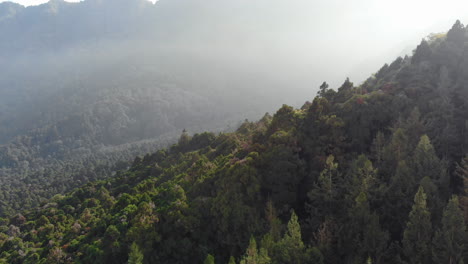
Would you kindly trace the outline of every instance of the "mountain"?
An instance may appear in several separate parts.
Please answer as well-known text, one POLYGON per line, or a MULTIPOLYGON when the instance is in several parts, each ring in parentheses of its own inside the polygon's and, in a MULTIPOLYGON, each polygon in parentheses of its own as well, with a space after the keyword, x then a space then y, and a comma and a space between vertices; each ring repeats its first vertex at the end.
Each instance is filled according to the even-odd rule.
POLYGON ((0 4, 0 34, 4 37, 0 45, 0 186, 0 215, 6 215, 19 209, 33 207, 56 194, 71 190, 89 181, 112 176, 117 167, 123 167, 136 155, 154 151, 175 141, 182 130, 187 129, 193 133, 206 129, 214 131, 228 130, 247 118, 256 118, 279 103, 280 91, 275 99, 260 100, 263 96, 262 89, 251 91, 253 87, 263 87, 263 91, 279 91, 281 83, 267 77, 261 72, 243 68, 226 58, 215 59, 208 46, 202 53, 195 45, 181 43, 197 39, 206 22, 199 22, 198 15, 179 15, 198 28, 192 30, 180 24, 181 20, 167 15, 185 11, 186 1, 160 1, 156 6, 145 0, 89 0, 77 3, 55 0, 39 6, 27 7, 7 2, 0 4))
POLYGON ((126 167, 134 156, 154 151, 175 141, 183 129, 195 133, 206 131, 230 131, 239 125, 239 120, 255 120, 284 103, 299 107, 305 98, 311 98, 324 78, 336 87, 348 71, 354 76, 367 76, 368 69, 381 64, 382 58, 394 57, 393 51, 382 52, 394 36, 383 31, 386 19, 382 18, 369 29, 356 31, 362 10, 355 5, 337 0, 306 1, 302 0, 237 0, 161 0, 154 4, 145 0, 87 0, 77 3, 53 0, 45 4, 27 7, 7 2, 0 3, 0 130, 0 214, 7 215, 24 208, 32 208, 56 194, 67 192, 89 181, 111 177, 117 169, 126 167), (374 61, 365 59, 371 54, 380 54, 374 61), (366 62, 358 68, 355 61, 366 62), (372 34, 372 38, 356 36, 372 34), (339 10, 351 10, 345 14, 339 10))
POLYGON ((58 195, 40 207, 1 220, 0 259, 6 263, 354 263, 462 263, 467 254, 466 241, 468 159, 466 155, 468 91, 466 87, 468 30, 458 21, 447 34, 438 34, 422 41, 412 56, 401 57, 381 69, 361 85, 356 86, 347 79, 336 91, 323 83, 316 98, 299 109, 284 105, 272 116, 266 115, 257 122, 244 122, 235 132, 216 135, 212 133, 182 134, 177 143, 168 148, 135 159, 130 169, 119 171, 114 178, 92 182, 65 195, 58 195))

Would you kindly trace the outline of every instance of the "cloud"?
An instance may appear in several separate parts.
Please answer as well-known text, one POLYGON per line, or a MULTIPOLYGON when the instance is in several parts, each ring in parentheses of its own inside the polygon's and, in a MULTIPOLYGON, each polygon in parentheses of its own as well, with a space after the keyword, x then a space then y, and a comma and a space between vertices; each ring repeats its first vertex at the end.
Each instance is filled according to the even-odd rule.
MULTIPOLYGON (((43 4, 49 2, 49 0, 0 0, 0 2, 13 2, 18 3, 24 6, 31 6, 43 4)), ((84 0, 64 0, 67 2, 79 2, 84 0)), ((158 0, 147 0, 154 3, 158 0)))
MULTIPOLYGON (((0 0, 0 2, 15 2, 25 6, 38 5, 49 2, 47 1, 49 0, 20 0, 8 1, 4 1, 0 0)), ((81 0, 65 0, 68 2, 78 2, 81 0)))

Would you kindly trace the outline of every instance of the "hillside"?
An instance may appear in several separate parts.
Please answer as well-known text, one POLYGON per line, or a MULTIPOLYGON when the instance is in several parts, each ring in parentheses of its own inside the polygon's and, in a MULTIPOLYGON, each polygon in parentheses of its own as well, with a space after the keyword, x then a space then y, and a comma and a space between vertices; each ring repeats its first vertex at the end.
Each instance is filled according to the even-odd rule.
POLYGON ((1 220, 0 259, 6 263, 253 263, 462 263, 467 254, 466 241, 468 162, 466 157, 468 91, 466 87, 468 30, 458 21, 447 34, 435 35, 421 42, 411 57, 400 58, 382 68, 362 85, 356 87, 348 79, 336 91, 323 84, 316 98, 298 110, 285 105, 272 116, 266 115, 258 122, 244 122, 235 133, 181 135, 177 144, 167 149, 135 159, 130 169, 121 171, 112 179, 93 182, 66 195, 58 195, 39 208, 1 220))
MULTIPOLYGON (((185 129, 195 133, 204 130, 223 131, 238 126, 239 120, 261 117, 257 113, 268 111, 280 102, 275 99, 259 101, 262 92, 249 91, 249 97, 241 99, 240 95, 255 86, 274 91, 278 84, 257 72, 237 69, 229 60, 216 60, 203 53, 185 51, 179 47, 180 38, 187 39, 186 27, 177 26, 176 21, 165 18, 168 8, 173 13, 182 12, 187 3, 161 3, 156 6, 145 0, 89 0, 77 3, 55 0, 43 5, 27 7, 7 2, 0 4, 0 34, 4 37, 0 45, 0 163, 0 216, 36 206, 58 193, 69 191, 87 182, 112 176, 117 168, 123 168, 137 155, 154 151, 176 141, 178 134, 185 129), (167 35, 167 30, 173 30, 173 34, 167 35), (245 87, 236 91, 232 87, 245 87)), ((197 25, 198 18, 192 16, 197 25)))

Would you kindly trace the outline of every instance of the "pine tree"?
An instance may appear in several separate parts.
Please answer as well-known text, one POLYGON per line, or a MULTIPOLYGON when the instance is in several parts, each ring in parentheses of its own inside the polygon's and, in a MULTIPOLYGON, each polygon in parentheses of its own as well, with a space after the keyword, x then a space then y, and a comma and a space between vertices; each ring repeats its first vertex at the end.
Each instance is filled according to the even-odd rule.
POLYGON ((431 48, 428 43, 424 38, 419 45, 417 47, 413 55, 412 59, 412 63, 414 64, 430 59, 431 54, 432 56, 432 52, 431 48))
POLYGON ((330 217, 337 208, 335 198, 338 193, 337 186, 339 176, 338 167, 338 163, 334 163, 334 156, 330 155, 326 160, 326 168, 321 172, 317 181, 314 187, 308 194, 309 199, 311 202, 310 206, 311 214, 318 223, 319 224, 324 221, 328 217, 330 217))
POLYGON ((325 82, 323 82, 319 89, 318 93, 317 91, 318 96, 323 97, 324 97, 326 93, 328 88, 329 88, 329 85, 325 82))
POLYGON ((213 255, 209 254, 208 254, 203 263, 204 264, 215 264, 215 259, 213 255))
POLYGON ((258 250, 256 241, 253 235, 250 239, 249 245, 244 256, 243 257, 240 262, 240 264, 267 264, 271 263, 271 260, 266 249, 262 248, 258 250))
POLYGON ((178 149, 182 151, 185 151, 187 148, 190 142, 191 138, 188 133, 184 128, 182 132, 182 133, 179 138, 178 143, 178 149))
POLYGON ((414 152, 413 159, 414 166, 415 172, 418 177, 417 180, 421 180, 422 178, 426 176, 430 177, 433 181, 439 182, 445 173, 445 169, 441 161, 437 156, 428 136, 423 134, 420 139, 418 144, 414 152))
POLYGON ((457 264, 463 262, 463 252, 465 248, 465 242, 467 238, 466 233, 466 228, 463 213, 460 209, 458 199, 455 195, 449 202, 443 213, 442 224, 442 228, 436 232, 433 242, 433 259, 435 263, 440 263, 457 264))
POLYGON ((136 242, 133 242, 130 248, 130 250, 128 260, 128 264, 142 264, 143 262, 144 256, 142 252, 136 242))
POLYGON ((383 154, 385 143, 385 137, 383 133, 379 131, 380 132, 377 132, 376 136, 373 141, 372 148, 372 155, 377 164, 379 164, 382 162, 383 158, 383 154))
POLYGON ((455 172, 455 175, 458 181, 462 183, 463 188, 459 191, 461 194, 460 200, 460 204, 463 210, 464 214, 464 219, 466 223, 468 220, 468 156, 462 160, 460 164, 457 164, 455 172))
MULTIPOLYGON (((428 177, 437 187, 438 191, 439 192, 435 195, 443 200, 444 198, 448 200, 449 196, 449 176, 444 162, 437 157, 435 150, 429 139, 428 135, 422 135, 420 140, 414 152, 413 159, 413 167, 416 178, 417 181, 421 181, 424 177, 428 177)), ((425 189, 427 195, 428 190, 425 189)))
POLYGON ((448 31, 447 36, 447 41, 454 43, 461 44, 463 44, 465 37, 465 33, 466 31, 464 25, 459 21, 461 20, 457 20, 450 30, 448 31))
POLYGON ((281 221, 278 219, 276 210, 271 200, 269 200, 266 205, 265 213, 266 219, 268 223, 270 228, 269 233, 271 236, 272 240, 276 242, 280 239, 281 233, 281 221))
POLYGON ((232 255, 229 260, 228 264, 236 264, 236 263, 235 259, 232 255))
POLYGON ((302 240, 301 229, 297 216, 293 210, 290 221, 288 222, 286 234, 283 237, 276 245, 273 255, 275 263, 292 264, 296 264, 307 263, 309 259, 309 253, 306 248, 302 240))
POLYGON ((418 186, 413 173, 406 161, 400 161, 397 168, 394 176, 390 180, 390 184, 385 194, 384 204, 383 219, 390 223, 388 226, 390 232, 399 236, 403 233, 409 212, 410 212, 413 204, 414 195, 417 190, 418 186))
POLYGON ((382 256, 387 246, 387 242, 389 238, 389 234, 381 229, 378 215, 370 211, 369 204, 366 193, 362 192, 356 197, 354 206, 349 211, 348 233, 346 230, 347 235, 343 243, 348 250, 347 255, 352 258, 354 263, 362 263, 369 257, 379 263, 382 256))
POLYGON ((385 179, 387 180, 394 174, 396 169, 399 162, 403 160, 407 160, 409 155, 408 142, 408 138, 405 132, 402 128, 397 128, 393 133, 390 141, 388 145, 384 148, 383 153, 383 161, 381 167, 385 175, 385 179))
POLYGON ((346 178, 350 181, 346 186, 351 196, 351 202, 362 192, 363 192, 369 195, 369 191, 377 189, 374 187, 378 186, 377 176, 377 169, 374 168, 372 162, 364 155, 360 155, 351 165, 349 170, 349 174, 346 178))
POLYGON ((421 114, 418 108, 416 106, 405 121, 403 125, 404 128, 408 137, 409 143, 412 145, 409 147, 413 148, 415 147, 415 143, 418 143, 418 141, 421 137, 423 133, 424 129, 424 125, 421 119, 421 114))
POLYGON ((406 256, 410 261, 410 263, 429 263, 431 252, 430 247, 432 231, 430 211, 428 211, 426 201, 426 195, 423 188, 420 187, 414 198, 414 204, 410 213, 406 228, 403 237, 403 249, 406 256))

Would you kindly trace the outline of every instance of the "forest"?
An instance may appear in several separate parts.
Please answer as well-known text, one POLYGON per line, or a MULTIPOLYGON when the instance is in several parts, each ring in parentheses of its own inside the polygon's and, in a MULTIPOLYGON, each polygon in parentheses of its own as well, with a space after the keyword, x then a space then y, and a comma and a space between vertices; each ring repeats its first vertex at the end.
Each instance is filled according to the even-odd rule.
POLYGON ((91 182, 64 195, 59 194, 36 208, 0 218, 0 263, 240 263, 245 264, 266 263, 463 263, 468 253, 466 227, 468 212, 468 119, 468 30, 458 20, 446 34, 436 34, 422 40, 411 56, 402 57, 383 67, 361 85, 355 86, 348 78, 336 91, 324 82, 315 98, 298 109, 284 105, 273 115, 267 114, 257 122, 246 121, 233 133, 182 133, 177 143, 168 148, 135 158, 129 169, 121 168, 113 177, 91 182))

